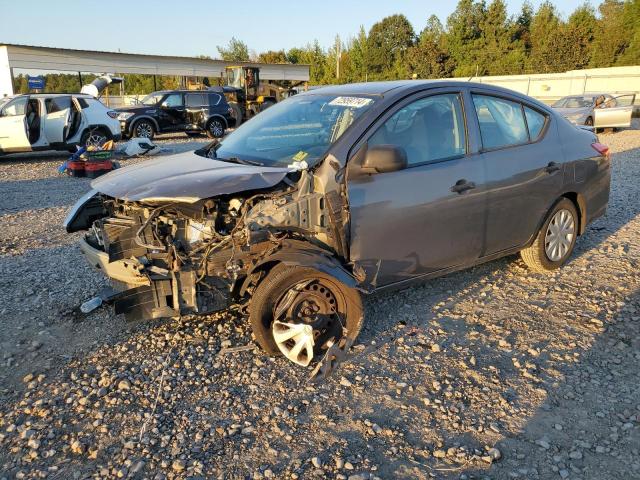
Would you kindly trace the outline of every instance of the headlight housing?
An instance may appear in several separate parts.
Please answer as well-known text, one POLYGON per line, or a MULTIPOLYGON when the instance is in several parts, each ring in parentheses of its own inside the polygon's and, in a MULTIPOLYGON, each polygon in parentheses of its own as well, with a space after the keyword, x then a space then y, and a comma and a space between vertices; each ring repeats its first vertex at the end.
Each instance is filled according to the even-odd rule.
POLYGON ((121 121, 125 121, 134 116, 134 113, 128 112, 120 112, 117 117, 118 120, 121 121))

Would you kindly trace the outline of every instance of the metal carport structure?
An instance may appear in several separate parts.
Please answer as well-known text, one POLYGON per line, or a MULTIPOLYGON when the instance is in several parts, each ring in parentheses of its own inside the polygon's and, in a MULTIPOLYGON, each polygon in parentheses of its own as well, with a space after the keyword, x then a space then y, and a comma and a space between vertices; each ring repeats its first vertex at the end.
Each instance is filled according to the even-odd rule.
POLYGON ((237 65, 259 66, 261 80, 284 80, 304 82, 309 81, 309 65, 297 64, 271 64, 247 62, 228 62, 220 60, 185 57, 110 52, 68 49, 0 43, 0 97, 13 94, 13 69, 92 73, 96 74, 119 73, 178 76, 221 77, 226 66, 237 65))

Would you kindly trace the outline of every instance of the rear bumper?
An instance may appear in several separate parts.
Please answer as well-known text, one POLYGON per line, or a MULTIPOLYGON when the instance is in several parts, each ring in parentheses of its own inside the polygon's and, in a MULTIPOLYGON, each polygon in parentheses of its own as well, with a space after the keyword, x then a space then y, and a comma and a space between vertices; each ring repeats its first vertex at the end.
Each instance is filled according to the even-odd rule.
POLYGON ((91 266, 102 272, 111 279, 130 285, 141 286, 150 284, 149 279, 139 273, 140 263, 136 260, 118 260, 110 263, 108 254, 91 246, 84 238, 80 240, 80 248, 83 254, 91 266))

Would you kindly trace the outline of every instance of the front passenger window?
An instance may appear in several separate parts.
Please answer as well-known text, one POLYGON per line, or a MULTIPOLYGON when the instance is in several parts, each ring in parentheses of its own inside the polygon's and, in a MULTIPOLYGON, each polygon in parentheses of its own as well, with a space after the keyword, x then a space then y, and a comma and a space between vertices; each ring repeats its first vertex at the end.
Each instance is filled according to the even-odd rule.
POLYGON ((402 108, 389 118, 369 139, 368 145, 394 145, 404 148, 406 153, 409 166, 421 164, 437 160, 463 155, 466 151, 465 131, 460 98, 458 94, 441 94, 420 99, 402 108))

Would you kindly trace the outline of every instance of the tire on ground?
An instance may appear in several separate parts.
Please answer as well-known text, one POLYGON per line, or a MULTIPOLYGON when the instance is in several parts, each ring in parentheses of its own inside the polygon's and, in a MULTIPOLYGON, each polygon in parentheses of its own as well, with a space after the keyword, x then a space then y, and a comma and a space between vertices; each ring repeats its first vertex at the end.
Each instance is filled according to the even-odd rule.
POLYGON ((578 234, 579 216, 575 206, 573 202, 566 198, 562 198, 556 203, 547 216, 534 241, 530 246, 520 251, 520 256, 529 269, 535 272, 542 273, 548 273, 561 267, 572 254, 578 234), (572 214, 575 227, 575 232, 570 247, 564 256, 557 261, 553 261, 548 258, 545 249, 545 239, 548 226, 555 214, 561 209, 566 209, 572 214))
POLYGON ((132 127, 131 132, 133 137, 138 137, 137 132, 138 128, 142 125, 146 125, 150 128, 147 130, 151 133, 147 136, 141 137, 139 138, 147 138, 151 141, 154 137, 156 132, 155 127, 151 121, 144 119, 142 119, 135 122, 132 127))
POLYGON ((331 286, 332 292, 336 298, 339 308, 340 317, 344 319, 348 338, 356 339, 361 329, 364 315, 361 296, 358 291, 345 285, 333 277, 312 268, 304 267, 292 267, 281 264, 277 264, 258 285, 251 298, 249 309, 250 313, 249 318, 255 340, 266 353, 272 355, 281 355, 272 335, 273 310, 277 301, 289 290, 298 283, 311 278, 319 279, 331 286))

